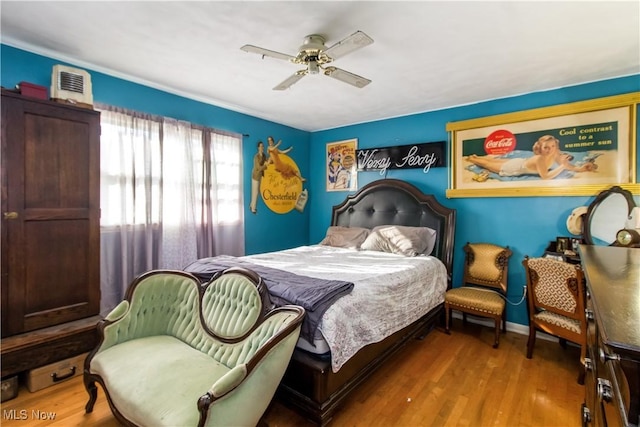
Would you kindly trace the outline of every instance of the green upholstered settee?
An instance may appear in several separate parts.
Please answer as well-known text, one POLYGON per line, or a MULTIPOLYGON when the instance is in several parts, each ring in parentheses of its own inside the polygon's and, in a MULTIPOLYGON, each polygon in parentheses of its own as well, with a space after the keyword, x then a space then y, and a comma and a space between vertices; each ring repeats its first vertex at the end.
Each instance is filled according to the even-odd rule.
POLYGON ((125 425, 154 426, 256 426, 264 414, 287 367, 299 335, 304 309, 296 306, 273 308, 262 279, 253 272, 238 267, 219 273, 203 286, 192 274, 175 271, 153 271, 136 278, 129 287, 125 299, 98 325, 99 345, 85 360, 84 381, 89 397, 85 412, 91 412, 97 398, 97 382, 101 384, 115 417, 125 425))

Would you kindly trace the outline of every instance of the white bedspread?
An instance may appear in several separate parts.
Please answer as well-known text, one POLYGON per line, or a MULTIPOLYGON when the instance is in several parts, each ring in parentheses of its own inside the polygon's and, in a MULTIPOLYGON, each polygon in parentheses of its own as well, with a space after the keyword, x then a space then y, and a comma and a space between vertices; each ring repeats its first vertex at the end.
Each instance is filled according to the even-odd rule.
POLYGON ((353 291, 348 295, 341 298, 326 311, 319 326, 319 330, 331 349, 332 371, 337 372, 348 359, 364 346, 377 342, 417 320, 435 306, 443 302, 447 284, 447 274, 445 265, 435 257, 428 256, 410 257, 375 251, 361 251, 317 245, 312 245, 282 251, 241 257, 249 262, 317 278, 345 280, 355 283, 353 291))

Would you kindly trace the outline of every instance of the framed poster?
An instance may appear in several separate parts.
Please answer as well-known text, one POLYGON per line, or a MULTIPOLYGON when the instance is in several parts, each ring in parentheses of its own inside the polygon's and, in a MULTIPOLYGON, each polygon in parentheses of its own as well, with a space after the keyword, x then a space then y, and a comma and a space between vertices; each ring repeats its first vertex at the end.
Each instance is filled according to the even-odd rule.
POLYGON ((293 146, 282 147, 282 140, 275 141, 272 136, 268 136, 266 148, 262 141, 257 142, 257 152, 254 158, 254 166, 252 170, 251 200, 250 209, 253 214, 257 213, 257 201, 259 196, 271 211, 280 214, 285 214, 295 209, 302 212, 308 199, 308 190, 304 187, 306 182, 296 162, 291 156, 293 146))
POLYGON ((639 189, 635 182, 636 172, 636 105, 640 100, 640 92, 630 94, 452 123, 446 125, 451 137, 451 177, 447 197, 497 197, 593 195, 613 185, 618 185, 636 193, 639 189))
POLYGON ((357 164, 356 159, 357 139, 352 139, 327 143, 326 152, 326 187, 327 191, 353 191, 357 190, 357 164))

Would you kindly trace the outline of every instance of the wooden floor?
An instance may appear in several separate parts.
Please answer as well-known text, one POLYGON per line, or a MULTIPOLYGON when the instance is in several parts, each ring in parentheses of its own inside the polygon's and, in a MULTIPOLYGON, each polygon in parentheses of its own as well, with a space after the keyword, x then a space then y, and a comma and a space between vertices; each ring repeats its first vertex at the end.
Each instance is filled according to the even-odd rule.
MULTIPOLYGON (((580 426, 580 406, 583 400, 584 388, 577 384, 579 349, 571 346, 564 349, 556 342, 538 339, 532 360, 526 358, 526 336, 510 332, 502 336, 499 349, 492 349, 493 334, 492 329, 469 323, 464 329, 461 320, 454 319, 452 334, 447 336, 440 328, 433 331, 424 339, 412 341, 370 379, 361 385, 331 421, 334 426, 554 426, 580 426)), ((111 414, 101 387, 93 414, 84 414, 84 408, 87 398, 81 376, 32 394, 21 385, 18 397, 2 404, 1 426, 61 426, 113 427, 119 425, 111 414)), ((267 412, 266 420, 270 427, 307 426, 313 425, 277 402, 267 412)))

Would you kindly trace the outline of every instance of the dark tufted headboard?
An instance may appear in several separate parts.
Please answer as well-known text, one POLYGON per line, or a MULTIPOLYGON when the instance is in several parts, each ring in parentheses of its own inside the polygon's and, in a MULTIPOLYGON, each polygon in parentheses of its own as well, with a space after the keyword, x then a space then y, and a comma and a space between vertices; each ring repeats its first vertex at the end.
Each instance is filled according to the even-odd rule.
POLYGON ((372 228, 379 225, 392 225, 424 226, 437 230, 437 240, 432 254, 441 260, 446 265, 450 283, 452 271, 456 213, 455 209, 450 209, 440 204, 433 195, 427 195, 423 193, 416 187, 406 182, 394 179, 383 179, 368 184, 360 189, 357 193, 348 196, 344 202, 333 207, 333 211, 331 225, 372 228))

